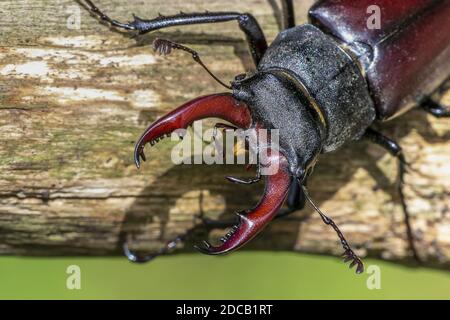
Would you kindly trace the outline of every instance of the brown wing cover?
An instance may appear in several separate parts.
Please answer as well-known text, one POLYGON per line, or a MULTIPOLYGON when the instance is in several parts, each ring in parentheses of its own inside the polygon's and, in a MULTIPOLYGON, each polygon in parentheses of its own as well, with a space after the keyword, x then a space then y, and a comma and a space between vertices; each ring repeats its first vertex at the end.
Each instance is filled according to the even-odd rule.
POLYGON ((385 120, 399 114, 415 105, 421 96, 429 94, 437 88, 450 74, 450 0, 324 0, 317 3, 310 9, 310 16, 312 23, 346 43, 354 47, 361 46, 369 48, 370 63, 366 68, 367 79, 376 107, 379 119, 385 120), (374 12, 367 9, 374 4, 380 8, 381 29, 371 29, 367 27, 367 22, 374 12))

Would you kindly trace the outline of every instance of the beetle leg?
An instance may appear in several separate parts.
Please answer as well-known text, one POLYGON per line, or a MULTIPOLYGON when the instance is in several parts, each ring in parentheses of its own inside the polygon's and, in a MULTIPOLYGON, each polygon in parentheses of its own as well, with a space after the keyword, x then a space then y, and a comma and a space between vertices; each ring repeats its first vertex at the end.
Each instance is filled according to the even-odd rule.
POLYGON ((390 154, 398 159, 398 172, 397 191, 400 197, 400 201, 401 203, 405 221, 408 239, 410 249, 414 258, 419 262, 421 261, 419 256, 415 245, 415 241, 408 208, 406 203, 403 189, 404 183, 404 177, 406 170, 406 166, 407 164, 401 148, 396 142, 386 137, 380 133, 370 128, 369 127, 366 131, 364 136, 374 143, 380 146, 389 152, 390 154))
POLYGON ((240 184, 244 184, 248 185, 258 183, 261 179, 261 168, 259 164, 257 167, 257 173, 255 178, 253 178, 246 180, 230 176, 226 176, 226 179, 229 181, 233 183, 240 184))
POLYGON ((287 29, 295 27, 295 15, 293 1, 291 0, 282 0, 281 3, 282 3, 283 17, 283 29, 287 29))
POLYGON ((317 207, 308 194, 306 187, 302 186, 303 193, 308 201, 316 211, 321 217, 324 223, 331 226, 336 232, 345 251, 342 256, 344 257, 344 262, 352 261, 349 266, 351 268, 356 265, 356 273, 361 274, 364 270, 364 266, 361 260, 355 253, 351 248, 340 229, 331 218, 326 215, 317 207))
POLYGON ((277 214, 276 218, 282 218, 287 216, 296 211, 301 210, 305 207, 306 198, 303 190, 301 187, 300 183, 297 179, 293 179, 289 191, 286 202, 287 208, 282 210, 277 214))
POLYGON ((450 107, 445 106, 437 102, 431 98, 427 97, 421 102, 420 106, 427 112, 438 118, 441 118, 450 117, 450 107))
POLYGON ((134 20, 128 23, 123 23, 116 20, 112 19, 105 14, 90 0, 84 0, 89 11, 104 21, 115 27, 127 30, 134 30, 141 34, 173 26, 225 22, 234 20, 238 22, 240 28, 245 34, 254 61, 257 66, 267 48, 267 43, 263 32, 256 19, 251 14, 234 12, 210 12, 186 14, 180 12, 179 14, 170 16, 160 16, 150 20, 142 19, 133 14, 134 20))
POLYGON ((111 18, 98 9, 98 7, 94 5, 92 1, 88 0, 85 0, 87 7, 83 2, 82 5, 86 8, 93 14, 103 21, 110 24, 112 26, 128 30, 138 30, 138 26, 137 26, 133 23, 123 23, 111 18))
MULTIPOLYGON (((302 210, 305 206, 306 200, 303 190, 299 187, 293 187, 293 183, 289 189, 288 195, 286 199, 287 206, 288 208, 284 210, 279 210, 273 220, 283 219, 292 213, 296 211, 302 210)), ((206 227, 213 228, 222 228, 220 229, 231 227, 235 224, 235 220, 215 220, 207 218, 202 218, 202 221, 206 227)), ((304 222, 310 217, 291 217, 287 220, 295 222, 304 222)))
MULTIPOLYGON (((286 200, 287 208, 285 209, 279 210, 273 220, 282 219, 294 212, 300 210, 304 209, 306 201, 306 197, 297 179, 293 179, 291 184, 289 190, 286 200)), ((208 227, 213 228, 225 228, 233 226, 235 222, 231 220, 225 221, 214 220, 206 218, 202 218, 202 222, 208 227)), ((303 222, 308 219, 308 217, 291 217, 288 221, 303 222)))
POLYGON ((166 55, 170 54, 173 49, 176 49, 184 51, 192 55, 193 60, 199 64, 214 80, 226 88, 231 90, 232 88, 231 86, 226 84, 221 80, 213 73, 209 69, 202 61, 199 54, 194 50, 188 47, 183 45, 166 39, 156 38, 153 42, 153 50, 161 55, 166 55))
MULTIPOLYGON (((284 202, 292 180, 288 162, 285 156, 276 149, 268 146, 265 153, 259 154, 260 160, 259 165, 265 169, 265 176, 266 184, 264 194, 261 200, 254 208, 244 215, 243 212, 238 213, 239 221, 222 240, 222 244, 215 248, 205 241, 203 247, 197 247, 201 252, 215 255, 229 252, 242 246, 258 234, 274 217, 284 202)), ((250 112, 247 106, 233 98, 231 94, 215 94, 194 99, 155 121, 144 133, 135 145, 135 162, 139 168, 144 146, 149 142, 153 144, 163 136, 171 133, 178 129, 187 127, 194 121, 209 117, 220 118, 233 124, 240 128, 248 128, 252 125, 260 129, 265 129, 258 123, 252 124, 250 112)))
POLYGON ((213 140, 216 140, 217 136, 217 130, 222 129, 226 131, 228 130, 233 131, 238 130, 238 128, 234 126, 224 123, 219 123, 221 122, 217 123, 216 123, 213 128, 213 137, 212 135, 213 140))
POLYGON ((235 126, 229 125, 229 124, 218 122, 220 123, 216 123, 214 126, 215 129, 219 129, 232 130, 237 130, 239 129, 235 126))
POLYGON ((145 263, 151 261, 159 256, 167 254, 174 250, 177 244, 183 241, 187 234, 183 234, 170 241, 163 247, 155 253, 144 255, 140 255, 134 252, 130 249, 127 241, 122 241, 122 249, 124 254, 130 262, 139 263, 145 263))

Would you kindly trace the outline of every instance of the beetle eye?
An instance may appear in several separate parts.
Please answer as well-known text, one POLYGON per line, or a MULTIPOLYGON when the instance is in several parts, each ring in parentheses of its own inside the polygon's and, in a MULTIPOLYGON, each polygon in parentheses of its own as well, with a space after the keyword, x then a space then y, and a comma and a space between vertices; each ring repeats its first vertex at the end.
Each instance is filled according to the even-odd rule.
POLYGON ((235 75, 235 81, 241 81, 245 79, 246 78, 246 74, 244 73, 240 74, 239 73, 236 77, 235 75))

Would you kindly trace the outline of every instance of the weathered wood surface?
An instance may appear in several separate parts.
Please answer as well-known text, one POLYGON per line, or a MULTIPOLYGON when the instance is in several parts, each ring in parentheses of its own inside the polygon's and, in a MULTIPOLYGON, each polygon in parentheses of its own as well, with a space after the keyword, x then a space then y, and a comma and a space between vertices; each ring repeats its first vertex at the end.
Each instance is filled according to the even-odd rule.
MULTIPOLYGON (((257 201, 262 187, 236 187, 222 179, 225 174, 242 175, 242 168, 231 166, 174 166, 170 161, 170 144, 162 144, 147 153, 150 158, 139 172, 134 166, 132 156, 134 142, 144 128, 158 116, 195 96, 224 91, 183 53, 177 52, 167 58, 155 57, 149 45, 157 35, 188 44, 200 52, 205 62, 224 80, 253 67, 242 36, 235 22, 217 25, 178 27, 133 39, 100 24, 74 1, 13 0, 0 2, 0 192, 0 253, 27 255, 108 255, 120 253, 119 234, 132 233, 133 246, 154 251, 176 235, 192 229, 191 238, 183 249, 192 251, 190 243, 207 236, 198 218, 201 213, 210 218, 225 218, 236 210, 249 207, 257 201), (80 29, 76 29, 78 11, 81 16, 80 29)), ((311 195, 336 221, 360 254, 398 261, 408 261, 402 212, 394 188, 397 164, 385 151, 364 142, 359 142, 322 157, 310 182, 311 195)), ((406 177, 406 193, 420 254, 427 264, 448 267, 450 255, 450 119, 433 119, 418 109, 379 127, 388 135, 400 141, 412 168, 406 177)), ((123 1, 98 1, 98 5, 115 18, 129 20, 133 11, 143 17, 153 17, 159 13, 170 14, 179 11, 228 10, 252 12, 261 23, 270 42, 278 31, 276 2, 262 0, 230 1, 123 1)), ((339 254, 341 250, 335 234, 309 208, 295 215, 309 218, 305 221, 276 221, 246 249, 283 250, 339 254)), ((304 22, 310 1, 297 0, 297 22, 304 22)), ((214 238, 224 231, 215 229, 209 236, 214 238)), ((450 105, 450 91, 441 100, 450 105)))

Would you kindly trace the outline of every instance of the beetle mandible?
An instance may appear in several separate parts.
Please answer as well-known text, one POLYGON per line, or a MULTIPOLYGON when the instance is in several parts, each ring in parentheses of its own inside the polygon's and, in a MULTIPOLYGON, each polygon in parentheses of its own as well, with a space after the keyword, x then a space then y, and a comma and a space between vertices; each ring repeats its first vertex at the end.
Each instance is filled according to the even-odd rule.
MULTIPOLYGON (((375 122, 386 121, 416 106, 437 117, 449 117, 450 111, 430 96, 450 75, 450 1, 446 0, 320 0, 309 9, 310 24, 295 26, 293 0, 282 0, 284 29, 269 46, 256 19, 249 13, 227 12, 181 13, 171 16, 162 16, 148 20, 135 16, 133 21, 124 23, 111 19, 89 0, 85 0, 86 9, 111 26, 142 34, 172 26, 208 23, 217 23, 235 20, 245 35, 256 68, 255 72, 239 75, 228 85, 222 82, 207 69, 196 52, 186 46, 158 38, 153 45, 160 53, 169 53, 173 48, 189 52, 211 75, 232 92, 204 96, 186 103, 150 125, 137 142, 134 155, 137 167, 145 157, 143 150, 147 143, 153 144, 176 129, 188 127, 193 121, 211 117, 220 118, 233 124, 233 128, 279 129, 280 152, 271 154, 269 144, 269 159, 280 164, 276 174, 265 176, 266 186, 263 197, 255 207, 244 214, 238 213, 239 221, 221 241, 221 245, 213 246, 206 241, 196 248, 207 254, 223 254, 243 246, 264 228, 271 220, 303 208, 307 199, 321 216, 324 222, 336 231, 344 249, 344 257, 360 274, 364 269, 361 261, 351 248, 336 224, 317 207, 308 195, 306 182, 312 168, 320 154, 336 150, 346 143, 365 138, 386 149, 399 162, 399 180, 398 189, 404 213, 411 253, 419 260, 402 187, 403 177, 407 163, 399 145, 371 127, 375 122), (367 9, 370 5, 379 7, 382 17, 380 28, 367 28, 367 9), (279 211, 286 199, 288 210, 279 211)), ((140 257, 132 253, 124 243, 125 252, 130 260, 143 262, 156 256, 140 257)), ((249 180, 227 177, 233 183, 250 184, 258 182, 261 177, 249 180)), ((172 241, 160 254, 167 252, 177 241, 172 241)))

